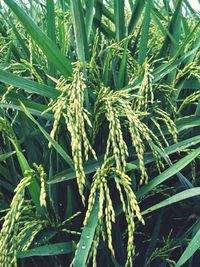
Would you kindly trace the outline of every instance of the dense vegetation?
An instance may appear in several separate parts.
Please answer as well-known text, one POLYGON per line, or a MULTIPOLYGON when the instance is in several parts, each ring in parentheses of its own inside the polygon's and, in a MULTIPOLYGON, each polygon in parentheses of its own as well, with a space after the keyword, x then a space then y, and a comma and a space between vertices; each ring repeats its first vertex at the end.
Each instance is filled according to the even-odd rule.
POLYGON ((199 53, 200 41, 199 16, 192 8, 187 0, 162 1, 154 0, 128 0, 126 6, 124 0, 103 1, 99 0, 31 0, 26 2, 10 0, 4 0, 0 7, 0 178, 0 263, 0 267, 19 266, 86 266, 163 266, 199 266, 200 230, 200 155, 200 80, 199 53))

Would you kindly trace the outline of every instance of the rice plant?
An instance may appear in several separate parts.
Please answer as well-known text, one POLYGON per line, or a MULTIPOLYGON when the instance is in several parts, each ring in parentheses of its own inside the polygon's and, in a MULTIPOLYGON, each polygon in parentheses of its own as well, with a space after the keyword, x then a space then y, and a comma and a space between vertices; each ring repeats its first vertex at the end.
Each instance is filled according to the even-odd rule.
POLYGON ((54 0, 26 1, 2 0, 0 4, 0 177, 0 267, 21 266, 72 266, 76 267, 89 266, 128 266, 138 267, 176 266, 198 266, 200 229, 199 208, 200 190, 199 171, 200 155, 200 70, 199 66, 200 54, 200 27, 198 11, 194 10, 188 0, 165 1, 151 0, 106 0, 54 0))

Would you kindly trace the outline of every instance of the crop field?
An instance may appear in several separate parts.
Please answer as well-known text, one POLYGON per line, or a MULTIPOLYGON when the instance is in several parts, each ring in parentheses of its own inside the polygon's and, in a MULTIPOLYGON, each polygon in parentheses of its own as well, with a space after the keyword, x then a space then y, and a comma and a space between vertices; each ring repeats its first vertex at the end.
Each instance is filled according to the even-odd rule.
POLYGON ((0 0, 0 267, 178 267, 200 267, 200 12, 193 7, 192 1, 185 0, 18 0, 0 0))

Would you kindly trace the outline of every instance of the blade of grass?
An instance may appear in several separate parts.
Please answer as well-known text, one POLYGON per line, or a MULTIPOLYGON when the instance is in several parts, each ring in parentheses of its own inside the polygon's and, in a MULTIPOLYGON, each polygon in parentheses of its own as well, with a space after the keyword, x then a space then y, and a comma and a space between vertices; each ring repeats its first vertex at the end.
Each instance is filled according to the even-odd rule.
POLYGON ((165 181, 174 175, 185 167, 192 161, 200 154, 200 148, 198 148, 196 149, 188 155, 181 159, 166 170, 162 173, 149 182, 148 184, 139 189, 137 193, 137 197, 140 198, 142 197, 158 185, 165 181))
MULTIPOLYGON (((28 110, 31 114, 41 118, 46 119, 52 121, 54 120, 53 114, 47 114, 49 113, 42 114, 42 111, 46 110, 44 108, 43 110, 32 108, 31 106, 33 105, 29 105, 29 102, 25 101, 23 101, 23 102, 27 108, 28 110)), ((20 111, 24 111, 23 110, 21 106, 19 106, 19 101, 15 101, 18 103, 14 104, 4 103, 0 103, 0 107, 8 109, 16 110, 20 111)), ((8 97, 7 99, 9 99, 8 97)))
MULTIPOLYGON (((89 52, 88 41, 86 32, 85 23, 81 1, 82 0, 77 0, 75 1, 71 0, 70 3, 72 16, 73 26, 76 44, 77 51, 79 60, 81 61, 83 66, 84 74, 86 77, 86 62, 89 58, 89 52)), ((88 88, 84 91, 85 97, 85 101, 87 110, 90 112, 91 108, 89 100, 88 88)))
POLYGON ((175 267, 179 267, 181 266, 192 257, 195 252, 200 248, 200 241, 199 243, 200 237, 200 228, 193 237, 191 241, 190 240, 189 244, 179 259, 175 266, 175 267))
POLYGON ((151 0, 147 0, 146 3, 144 17, 142 29, 140 44, 139 48, 138 59, 139 64, 142 65, 145 61, 145 60, 147 53, 148 43, 149 37, 148 39, 149 33, 150 24, 151 16, 151 9, 152 3, 151 5, 151 0))
POLYGON ((115 26, 116 38, 118 42, 124 38, 125 34, 125 16, 124 9, 125 5, 124 0, 115 0, 114 2, 114 6, 115 22, 115 26))
POLYGON ((119 73, 117 79, 116 88, 119 89, 123 87, 125 79, 126 73, 126 65, 127 59, 126 61, 127 57, 127 52, 128 40, 125 45, 125 47, 122 57, 120 64, 119 73))
POLYGON ((15 151, 11 152, 9 152, 1 154, 0 155, 0 162, 5 160, 14 154, 15 154, 15 151))
MULTIPOLYGON (((168 155, 178 152, 187 148, 191 146, 193 146, 199 143, 200 143, 200 135, 193 137, 176 144, 173 145, 164 149, 165 153, 168 155)), ((51 178, 47 183, 52 184, 74 179, 76 176, 74 171, 69 169, 61 172, 52 177, 51 178)), ((97 162, 93 160, 89 161, 85 164, 84 169, 85 173, 88 174, 95 172, 97 168, 101 166, 103 162, 103 157, 99 157, 97 162)), ((152 162, 156 159, 153 156, 145 157, 145 164, 147 164, 152 162)), ((127 163, 127 167, 129 167, 129 164, 133 164, 132 170, 133 169, 138 166, 138 162, 136 159, 135 161, 127 163)), ((127 171, 130 171, 130 168, 127 168, 127 171)))
POLYGON ((71 253, 75 250, 76 246, 73 242, 65 242, 63 243, 56 243, 42 246, 26 250, 26 251, 19 252, 17 255, 17 258, 23 259, 24 258, 36 256, 46 256, 59 255, 71 253))
POLYGON ((88 60, 89 56, 89 53, 88 44, 86 31, 82 5, 80 0, 76 0, 76 1, 71 0, 70 2, 71 4, 71 9, 73 24, 74 31, 77 49, 78 56, 80 61, 85 65, 85 61, 88 60))
MULTIPOLYGON (((181 34, 181 22, 182 16, 181 9, 180 9, 177 15, 177 17, 174 25, 173 26, 173 37, 175 38, 176 42, 175 44, 171 42, 170 41, 169 48, 169 53, 168 57, 169 59, 173 58, 177 51, 179 47, 179 45, 181 34)), ((167 79, 167 83, 173 85, 174 82, 176 77, 177 71, 177 69, 174 69, 173 71, 169 73, 167 79)))
POLYGON ((155 224, 152 235, 151 236, 150 242, 145 255, 145 259, 146 263, 156 247, 157 242, 161 228, 161 225, 163 217, 163 211, 162 211, 160 212, 159 213, 157 219, 155 223, 155 224))
MULTIPOLYGON (((14 56, 17 61, 20 61, 21 56, 16 46, 14 45, 13 44, 12 51, 14 56)), ((1 23, 0 21, 0 32, 5 39, 8 38, 8 34, 6 29, 5 28, 1 23)))
POLYGON ((56 150, 61 156, 68 164, 73 170, 74 168, 74 167, 72 159, 70 157, 58 143, 54 140, 51 137, 41 126, 34 118, 30 113, 22 102, 21 101, 21 105, 22 107, 24 112, 31 121, 39 128, 42 133, 50 143, 56 150))
POLYGON ((176 126, 177 125, 178 132, 181 132, 185 130, 200 126, 200 116, 198 115, 195 115, 187 117, 177 120, 176 126))
POLYGON ((91 34, 93 20, 94 14, 94 0, 88 0, 86 4, 86 16, 85 25, 87 37, 88 42, 89 42, 90 32, 91 34))
MULTIPOLYGON (((4 70, 0 70, 0 81, 6 84, 12 85, 12 86, 20 88, 25 90, 26 92, 31 93, 35 93, 39 95, 44 96, 51 98, 55 98, 59 96, 60 94, 61 93, 57 90, 49 86, 35 82, 25 78, 18 77, 17 75, 13 74, 10 73, 4 70)), ((0 89, 1 91, 1 87, 0 89)))
POLYGON ((54 1, 52 0, 47 0, 46 4, 47 16, 47 34, 50 39, 55 43, 56 43, 56 33, 55 16, 55 12, 54 1))
POLYGON ((110 10, 107 8, 106 7, 101 1, 100 3, 102 7, 102 14, 113 23, 115 23, 115 18, 113 12, 112 14, 112 10, 110 10))
POLYGON ((140 17, 145 5, 145 1, 143 0, 136 0, 135 2, 134 9, 132 13, 130 21, 128 27, 128 34, 132 34, 135 28, 140 17))
POLYGON ((172 71, 188 58, 195 54, 198 49, 200 45, 200 42, 194 49, 185 54, 181 57, 175 60, 173 59, 169 61, 171 62, 162 65, 156 69, 155 70, 153 73, 154 78, 155 77, 153 81, 154 83, 157 82, 168 74, 172 71))
MULTIPOLYGON (((42 207, 40 205, 40 189, 36 179, 33 177, 32 176, 32 180, 28 187, 28 189, 30 193, 32 199, 38 213, 38 214, 43 215, 44 211, 42 207)), ((23 154, 20 150, 19 146, 17 145, 13 142, 13 144, 15 148, 17 157, 22 171, 23 175, 25 175, 26 171, 31 170, 31 169, 24 155, 23 154)))
POLYGON ((63 74, 63 76, 67 78, 68 76, 72 74, 72 67, 71 62, 67 58, 63 56, 58 48, 52 40, 46 36, 43 32, 26 13, 12 0, 4 0, 4 1, 17 17, 27 31, 33 39, 41 49, 46 56, 49 61, 63 74))
POLYGON ((95 17, 94 18, 94 25, 97 26, 95 27, 100 29, 100 33, 101 31, 107 38, 112 39, 110 38, 115 38, 115 32, 114 32, 108 27, 104 24, 105 23, 100 22, 100 20, 95 17))
POLYGON ((0 178, 0 186, 10 192, 13 193, 13 192, 15 188, 14 186, 9 183, 5 181, 2 181, 0 178))
POLYGON ((170 41, 174 44, 176 44, 177 43, 172 34, 170 33, 168 29, 166 29, 162 24, 162 20, 161 22, 159 18, 157 18, 157 13, 155 12, 151 13, 153 14, 153 18, 158 26, 160 30, 164 36, 167 35, 170 39, 170 41))
MULTIPOLYGON (((47 16, 47 35, 56 45, 56 31, 55 18, 55 14, 54 1, 52 0, 47 0, 46 4, 47 16)), ((56 69, 54 65, 51 61, 48 61, 48 74, 51 76, 56 78, 56 69)), ((49 81, 49 84, 52 85, 54 84, 53 81, 49 81)))
POLYGON ((128 0, 129 4, 131 10, 133 11, 134 7, 133 1, 132 0, 128 0))
POLYGON ((161 208, 165 207, 174 203, 176 203, 183 200, 194 197, 200 195, 200 187, 198 187, 194 188, 188 189, 176 194, 175 195, 168 198, 158 203, 143 211, 142 210, 142 215, 144 215, 154 211, 161 208))
MULTIPOLYGON (((175 12, 174 10, 173 15, 168 27, 169 32, 173 35, 174 27, 174 26, 176 23, 178 16, 178 15, 181 10, 181 6, 183 2, 183 0, 178 0, 177 4, 176 2, 175 12)), ((160 51, 158 58, 161 58, 165 56, 168 50, 169 45, 171 42, 170 43, 170 38, 166 34, 165 40, 160 51)))
POLYGON ((15 26, 12 19, 10 17, 7 11, 6 10, 3 14, 1 11, 2 16, 5 20, 6 22, 7 20, 8 25, 12 27, 14 33, 18 42, 23 50, 23 52, 26 56, 28 58, 30 57, 30 53, 28 47, 27 47, 25 42, 21 36, 19 32, 15 26))
POLYGON ((73 267, 87 266, 86 265, 86 263, 90 250, 93 240, 94 236, 98 221, 98 202, 97 197, 91 212, 90 216, 86 225, 84 226, 79 243, 78 249, 77 250, 75 254, 74 262, 73 263, 73 267))
POLYGON ((185 89, 200 90, 200 81, 198 80, 185 80, 183 86, 182 85, 182 90, 185 89))
MULTIPOLYGON (((179 172, 177 172, 176 176, 177 176, 179 180, 185 189, 189 189, 194 187, 192 183, 183 175, 179 172)), ((159 147, 153 143, 152 144, 152 145, 158 153, 166 162, 169 166, 172 166, 172 162, 169 157, 168 158, 159 147)), ((197 201, 199 201, 199 198, 197 198, 197 201)))
POLYGON ((200 26, 200 22, 198 22, 194 27, 192 31, 191 30, 190 34, 187 35, 181 46, 179 46, 179 48, 174 56, 174 58, 176 58, 185 52, 184 51, 184 50, 187 45, 189 42, 189 41, 193 39, 193 37, 200 26))

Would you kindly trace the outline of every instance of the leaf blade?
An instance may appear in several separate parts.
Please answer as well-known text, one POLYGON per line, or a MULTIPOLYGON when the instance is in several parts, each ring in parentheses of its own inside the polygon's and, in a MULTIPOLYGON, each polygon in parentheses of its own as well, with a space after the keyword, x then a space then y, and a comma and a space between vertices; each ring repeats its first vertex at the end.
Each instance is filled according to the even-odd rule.
POLYGON ((71 62, 67 58, 63 56, 58 48, 52 40, 45 35, 42 31, 26 13, 12 0, 4 0, 4 1, 17 17, 27 31, 31 36, 33 39, 41 49, 51 63, 55 65, 56 67, 63 75, 66 78, 72 74, 72 67, 71 62))
POLYGON ((24 258, 38 256, 49 256, 66 254, 71 253, 74 251, 76 246, 75 245, 73 242, 65 242, 61 243, 58 243, 46 245, 30 249, 26 251, 19 252, 17 255, 17 258, 23 259, 24 258))

